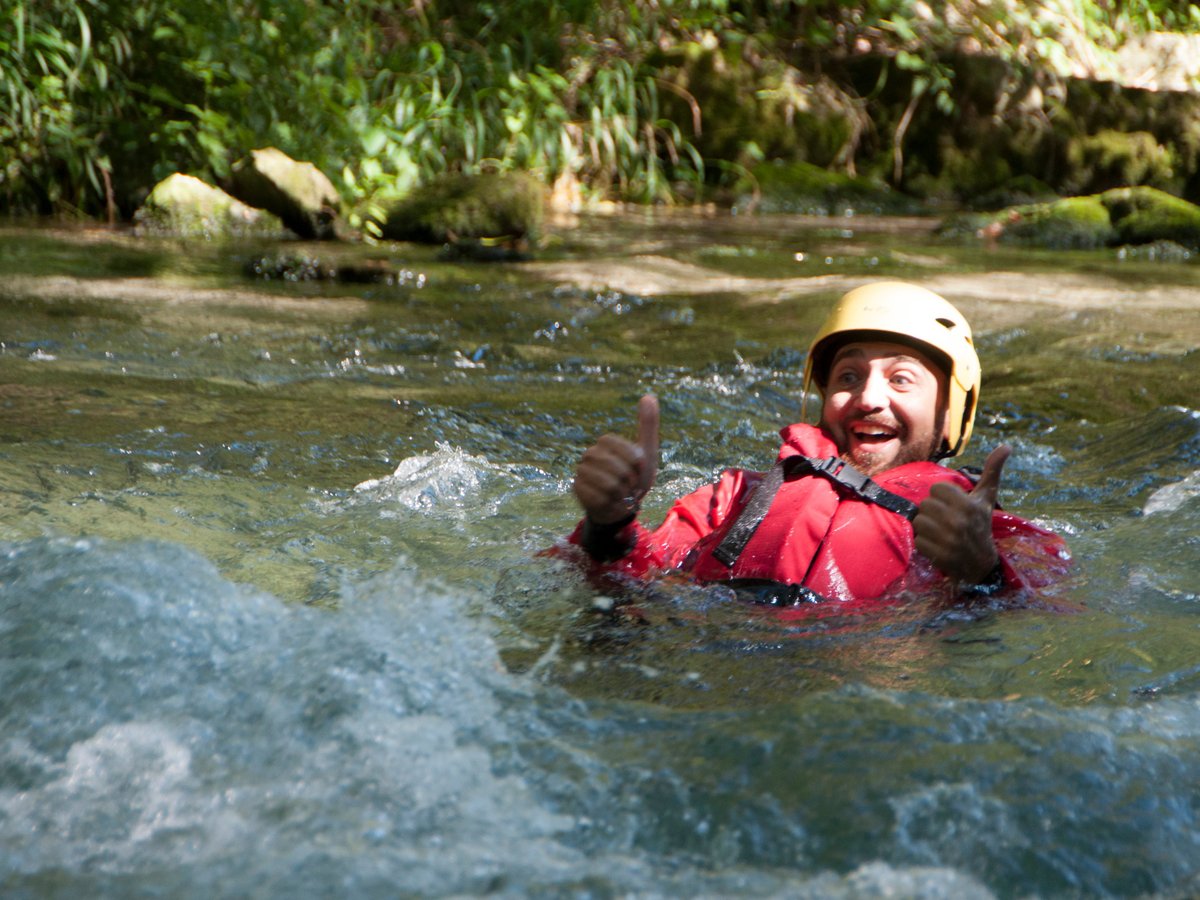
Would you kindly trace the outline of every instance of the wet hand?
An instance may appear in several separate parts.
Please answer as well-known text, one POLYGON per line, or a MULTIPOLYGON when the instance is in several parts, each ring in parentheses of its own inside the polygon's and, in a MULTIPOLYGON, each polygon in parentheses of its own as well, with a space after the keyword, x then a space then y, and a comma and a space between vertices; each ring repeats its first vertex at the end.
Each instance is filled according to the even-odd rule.
POLYGON ((979 481, 970 492, 946 481, 934 485, 925 501, 920 504, 914 523, 916 549, 949 577, 965 584, 977 584, 983 582, 999 562, 999 555, 992 536, 992 514, 997 502, 1002 470, 1011 453, 1010 445, 999 445, 987 458, 979 481))
POLYGON ((574 492, 588 519, 597 524, 609 524, 620 521, 635 513, 642 498, 652 487, 656 478, 659 447, 659 409, 656 397, 646 394, 638 403, 638 436, 634 442, 613 434, 606 434, 584 453, 577 468, 573 486, 574 492))

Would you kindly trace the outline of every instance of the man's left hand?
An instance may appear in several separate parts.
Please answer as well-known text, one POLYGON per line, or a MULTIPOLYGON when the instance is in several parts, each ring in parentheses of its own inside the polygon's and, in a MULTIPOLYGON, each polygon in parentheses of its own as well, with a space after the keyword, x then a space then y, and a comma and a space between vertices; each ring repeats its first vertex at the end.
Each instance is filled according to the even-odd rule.
POLYGON ((986 579, 1000 561, 992 536, 992 514, 996 505, 1003 466, 1011 453, 1011 447, 1005 444, 995 448, 986 460, 981 477, 970 493, 946 481, 934 485, 925 501, 920 504, 914 523, 916 549, 949 577, 963 584, 978 584, 986 579))

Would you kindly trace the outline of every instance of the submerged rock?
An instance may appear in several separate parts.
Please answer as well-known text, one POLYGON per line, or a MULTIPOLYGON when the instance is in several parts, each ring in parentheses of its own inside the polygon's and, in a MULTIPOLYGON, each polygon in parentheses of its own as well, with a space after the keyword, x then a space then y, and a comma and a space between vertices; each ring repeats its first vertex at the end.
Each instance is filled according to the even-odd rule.
POLYGON ((1152 262, 1167 262, 1172 263, 1187 262, 1194 256, 1195 252, 1175 242, 1163 240, 1141 245, 1123 245, 1117 249, 1117 258, 1121 260, 1142 260, 1152 262))
POLYGON ((252 208, 220 189, 192 176, 176 173, 163 180, 153 189, 143 205, 134 215, 135 230, 140 234, 167 235, 210 238, 214 237, 255 235, 277 237, 286 232, 278 217, 259 209, 252 208))
POLYGON ((449 261, 488 262, 507 262, 526 261, 532 258, 529 242, 522 238, 510 239, 463 239, 447 242, 441 256, 449 261))
POLYGON ((281 255, 256 257, 246 261, 243 268, 244 274, 252 278, 260 278, 264 280, 307 281, 333 280, 337 270, 316 257, 305 254, 279 254, 281 255))
POLYGON ((245 263, 244 272, 249 277, 267 280, 304 281, 334 281, 359 284, 382 283, 392 284, 407 278, 411 273, 399 270, 386 260, 380 259, 357 260, 353 262, 333 263, 305 253, 296 253, 252 258, 245 263))
POLYGON ((249 156, 234 165, 230 189, 233 194, 247 204, 272 212, 290 229, 302 238, 324 240, 337 238, 340 198, 331 181, 313 163, 294 160, 275 147, 252 150, 249 156))
POLYGON ((512 253, 499 255, 523 254, 529 242, 535 239, 540 231, 544 202, 542 186, 531 177, 521 174, 485 174, 481 175, 450 174, 441 177, 415 191, 389 208, 384 221, 377 223, 384 239, 449 244, 471 257, 471 247, 476 246, 482 251, 473 258, 485 258, 497 248, 507 248, 512 253))

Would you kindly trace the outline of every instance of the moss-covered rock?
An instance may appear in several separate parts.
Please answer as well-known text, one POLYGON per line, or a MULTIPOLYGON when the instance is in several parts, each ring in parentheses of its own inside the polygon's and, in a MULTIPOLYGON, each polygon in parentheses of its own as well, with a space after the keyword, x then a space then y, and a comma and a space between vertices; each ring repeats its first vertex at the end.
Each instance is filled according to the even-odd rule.
POLYGON ((340 198, 331 181, 312 163, 294 160, 278 149, 269 147, 253 151, 233 166, 230 192, 249 205, 270 211, 301 238, 324 240, 338 237, 338 219, 340 198))
POLYGON ((1099 197, 1092 196, 1066 198, 1048 203, 1018 207, 1008 215, 1002 238, 1008 242, 1032 244, 1055 249, 1091 249, 1106 246, 1114 240, 1115 232, 1107 209, 1099 197))
POLYGON ((449 174, 419 188, 387 209, 385 220, 377 223, 383 237, 388 239, 432 243, 499 245, 504 242, 514 243, 536 239, 540 231, 544 207, 543 187, 531 177, 521 174, 449 174))
POLYGON ((1143 244, 1161 241, 1168 241, 1192 248, 1200 248, 1200 207, 1159 190, 1144 187, 1119 189, 1106 192, 1099 197, 1107 210, 1115 228, 1117 241, 1126 244, 1143 244))
POLYGON ((803 162, 782 163, 777 161, 753 167, 735 186, 737 208, 762 212, 828 215, 849 211, 872 214, 895 214, 913 211, 916 205, 912 199, 893 191, 884 183, 870 179, 853 177, 803 162))
POLYGON ((1143 186, 1115 189, 1098 194, 1060 199, 1053 202, 1015 206, 993 213, 977 213, 951 217, 938 229, 942 237, 971 237, 1057 249, 1089 249, 1119 245, 1135 245, 1168 242, 1188 248, 1200 248, 1200 207, 1157 189, 1143 186))
POLYGON ((135 229, 138 234, 212 238, 255 236, 279 237, 287 233, 280 220, 270 213, 248 206, 220 189, 192 176, 175 173, 157 184, 134 216, 135 229))
MULTIPOLYGON (((863 53, 844 60, 836 74, 851 81, 851 94, 871 98, 871 123, 857 144, 854 161, 860 172, 881 171, 890 183, 908 195, 984 208, 981 196, 992 194, 985 207, 996 209, 1007 183, 1022 175, 1033 176, 1061 196, 1089 195, 1117 187, 1147 185, 1200 203, 1200 92, 1146 90, 1080 78, 1049 80, 995 57, 952 53, 938 57, 954 73, 949 104, 939 104, 928 92, 913 106, 914 91, 925 72, 901 70, 887 54, 863 53)), ((1009 205, 1037 198, 1014 197, 1009 205)))

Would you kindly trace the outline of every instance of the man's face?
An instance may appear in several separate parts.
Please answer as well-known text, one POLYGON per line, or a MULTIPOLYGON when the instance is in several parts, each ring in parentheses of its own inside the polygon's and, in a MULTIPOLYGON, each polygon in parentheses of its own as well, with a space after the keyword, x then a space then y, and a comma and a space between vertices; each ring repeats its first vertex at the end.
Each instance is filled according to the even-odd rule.
POLYGON ((872 476, 904 463, 931 459, 940 447, 946 430, 946 416, 944 408, 945 376, 928 358, 913 348, 899 344, 875 341, 850 343, 838 350, 830 367, 821 421, 838 446, 840 455, 865 474, 872 476))

